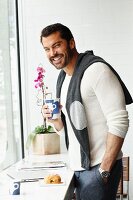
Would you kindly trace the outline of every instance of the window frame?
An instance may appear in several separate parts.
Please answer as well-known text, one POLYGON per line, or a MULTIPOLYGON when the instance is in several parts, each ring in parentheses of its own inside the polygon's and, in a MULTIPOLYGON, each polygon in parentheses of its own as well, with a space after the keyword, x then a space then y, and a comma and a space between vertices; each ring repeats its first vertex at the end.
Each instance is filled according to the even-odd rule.
POLYGON ((20 61, 19 40, 19 31, 18 10, 18 1, 16 0, 12 1, 12 0, 7 1, 3 0, 3 3, 1 0, 2 8, 2 9, 6 9, 1 13, 3 14, 4 12, 4 17, 2 14, 2 22, 4 26, 5 30, 4 29, 4 34, 1 35, 3 40, 2 39, 3 44, 0 49, 1 49, 2 55, 3 72, 4 86, 4 93, 3 93, 5 100, 4 104, 6 120, 5 122, 6 126, 6 139, 5 150, 5 155, 4 159, 0 162, 0 170, 2 170, 13 164, 17 161, 24 157, 24 148, 23 129, 23 125, 22 104, 21 79, 20 61), (15 75, 16 75, 16 78, 15 78, 17 86, 17 105, 18 113, 16 113, 17 117, 17 121, 18 131, 17 136, 16 138, 15 127, 14 107, 13 90, 13 82, 12 82, 15 75), (11 27, 12 23, 14 26, 13 29, 14 33, 14 37, 15 41, 14 40, 15 50, 15 51, 16 74, 14 74, 12 74, 12 57, 11 52, 12 54, 11 43, 12 36, 11 31, 11 27), (11 23, 11 20, 15 20, 11 23))

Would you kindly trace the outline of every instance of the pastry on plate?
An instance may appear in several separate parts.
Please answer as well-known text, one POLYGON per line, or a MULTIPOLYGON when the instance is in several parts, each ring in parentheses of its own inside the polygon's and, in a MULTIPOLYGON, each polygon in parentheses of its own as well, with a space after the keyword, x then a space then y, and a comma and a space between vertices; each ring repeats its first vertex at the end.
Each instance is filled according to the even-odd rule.
POLYGON ((60 184, 61 183, 61 179, 60 175, 56 174, 51 174, 53 175, 49 175, 44 178, 45 185, 46 184, 60 184))

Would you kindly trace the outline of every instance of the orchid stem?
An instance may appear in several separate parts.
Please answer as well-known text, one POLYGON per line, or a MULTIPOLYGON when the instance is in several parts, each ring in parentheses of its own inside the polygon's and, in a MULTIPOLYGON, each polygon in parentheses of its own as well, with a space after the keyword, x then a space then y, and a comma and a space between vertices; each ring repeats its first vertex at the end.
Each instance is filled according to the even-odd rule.
MULTIPOLYGON (((46 94, 46 92, 44 88, 42 86, 43 99, 43 106, 45 104, 46 94)), ((43 120, 44 128, 46 128, 47 127, 46 120, 47 119, 43 117, 44 121, 43 120)))
POLYGON ((44 128, 46 128, 46 118, 44 118, 44 128))

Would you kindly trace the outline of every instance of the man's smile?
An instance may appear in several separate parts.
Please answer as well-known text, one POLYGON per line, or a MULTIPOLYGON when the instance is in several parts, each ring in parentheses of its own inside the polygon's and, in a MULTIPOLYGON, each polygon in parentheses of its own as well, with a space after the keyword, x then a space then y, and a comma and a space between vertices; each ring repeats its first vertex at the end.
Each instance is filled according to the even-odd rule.
POLYGON ((56 56, 50 59, 54 64, 59 64, 60 63, 62 58, 63 58, 63 55, 59 55, 57 56, 56 56))

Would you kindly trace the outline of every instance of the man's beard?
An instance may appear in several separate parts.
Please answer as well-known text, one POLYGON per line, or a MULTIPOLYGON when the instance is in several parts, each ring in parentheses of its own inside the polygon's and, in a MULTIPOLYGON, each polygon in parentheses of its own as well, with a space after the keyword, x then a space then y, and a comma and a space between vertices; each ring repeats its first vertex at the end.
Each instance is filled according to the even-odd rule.
POLYGON ((68 47, 65 54, 57 54, 53 57, 49 59, 50 63, 55 66, 56 69, 62 69, 66 67, 69 63, 71 60, 73 56, 73 51, 68 47), (57 57, 61 57, 61 62, 63 58, 63 62, 58 65, 59 64, 55 65, 57 64, 54 64, 53 59, 57 57))

